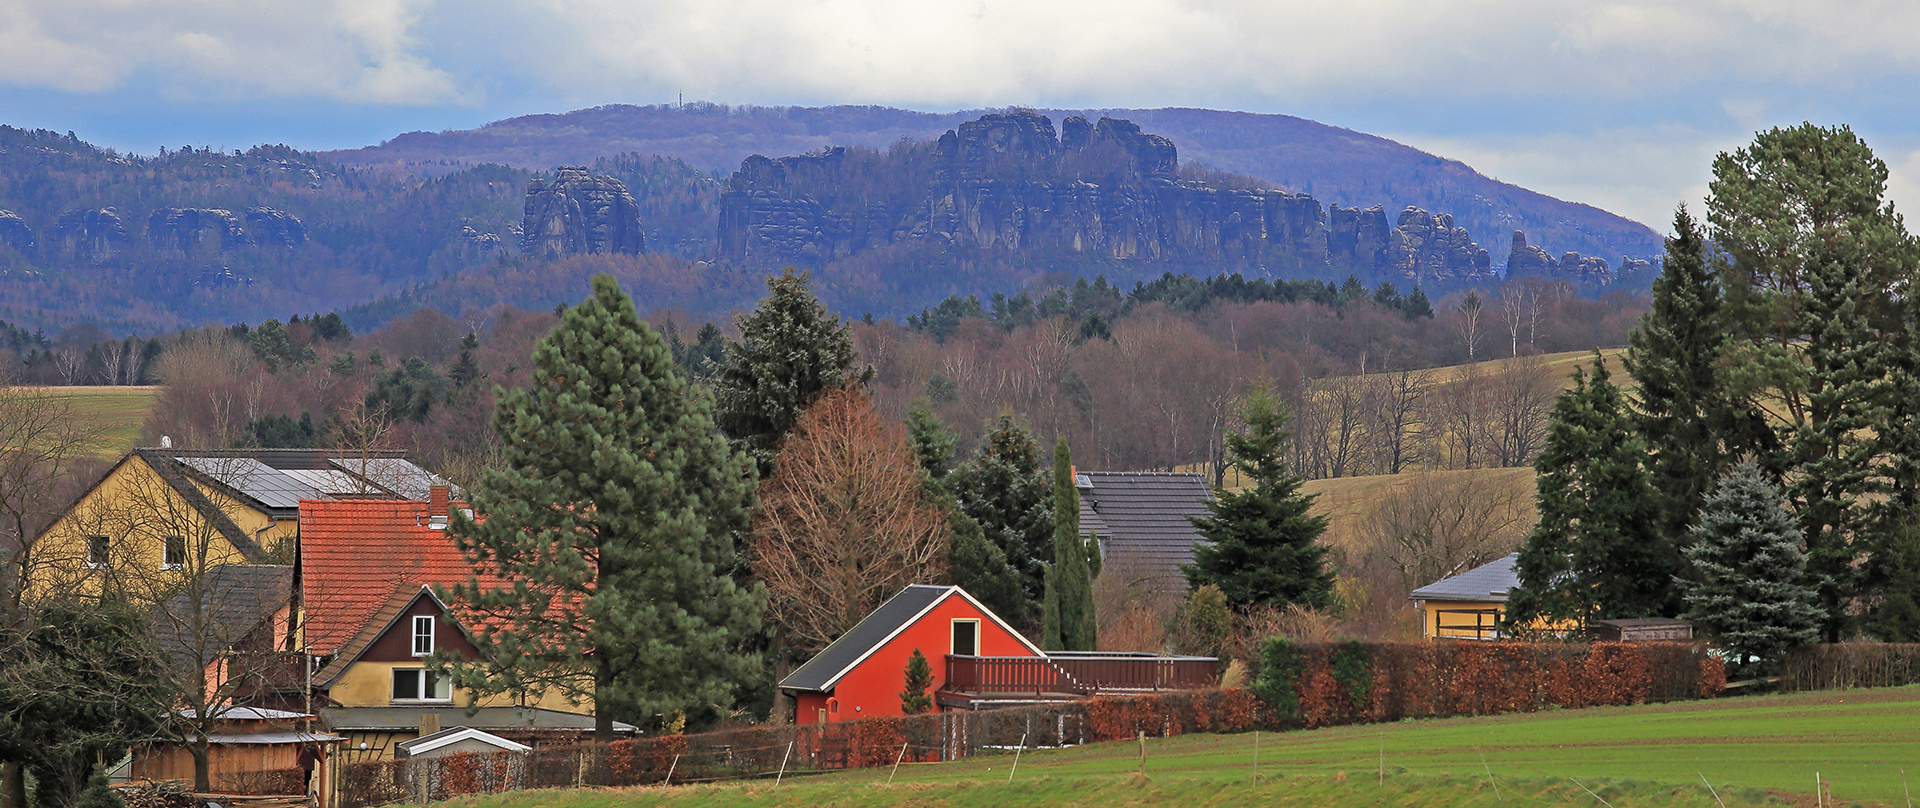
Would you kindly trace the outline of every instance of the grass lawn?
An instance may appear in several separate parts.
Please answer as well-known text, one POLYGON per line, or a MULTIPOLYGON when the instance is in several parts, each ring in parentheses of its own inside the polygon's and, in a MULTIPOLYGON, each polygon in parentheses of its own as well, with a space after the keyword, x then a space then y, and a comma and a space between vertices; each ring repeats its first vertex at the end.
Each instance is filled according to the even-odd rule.
POLYGON ((141 428, 153 405, 160 388, 156 386, 58 386, 38 388, 45 396, 69 400, 76 415, 96 425, 102 432, 95 442, 89 454, 101 459, 116 459, 135 445, 141 428))
POLYGON ((1829 782, 1838 804, 1905 806, 1902 767, 1920 768, 1920 686, 1400 723, 1259 735, 1261 786, 1253 786, 1254 734, 1148 740, 1145 785, 1133 780, 1139 763, 1137 744, 1121 742, 1023 754, 1014 784, 1006 785, 1011 756, 902 766, 893 786, 884 788, 887 770, 862 770, 801 778, 774 789, 764 783, 597 792, 535 792, 466 802, 497 808, 539 805, 579 808, 619 805, 939 805, 1004 807, 1034 805, 1386 805, 1403 806, 1600 804, 1567 778, 1575 778, 1615 806, 1715 806, 1699 779, 1704 773, 1729 806, 1763 804, 1772 795, 1812 806, 1816 771, 1829 782), (1503 793, 1497 801, 1486 773, 1490 768, 1503 793), (1376 783, 1384 749, 1385 784, 1376 783))

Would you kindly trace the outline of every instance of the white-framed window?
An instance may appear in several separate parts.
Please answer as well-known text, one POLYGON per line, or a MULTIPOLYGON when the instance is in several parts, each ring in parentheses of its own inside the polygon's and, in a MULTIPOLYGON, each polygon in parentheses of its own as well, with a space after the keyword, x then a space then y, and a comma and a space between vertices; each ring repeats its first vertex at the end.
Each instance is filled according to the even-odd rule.
POLYGON ((444 677, 438 675, 433 671, 422 668, 398 668, 393 671, 392 702, 451 702, 450 682, 444 677))
POLYGON ((165 536, 163 542, 163 550, 162 569, 177 570, 184 567, 187 555, 185 538, 181 536, 165 536))
POLYGON ((96 535, 87 537, 87 567, 97 569, 105 568, 109 565, 110 547, 110 541, 108 537, 103 535, 96 535))
POLYGON ((422 657, 430 655, 435 651, 435 645, 434 635, 435 629, 435 618, 427 615, 414 616, 412 622, 412 655, 416 657, 422 657))
POLYGON ((979 631, 980 621, 976 619, 953 619, 951 623, 951 654, 961 656, 974 656, 979 654, 979 631))

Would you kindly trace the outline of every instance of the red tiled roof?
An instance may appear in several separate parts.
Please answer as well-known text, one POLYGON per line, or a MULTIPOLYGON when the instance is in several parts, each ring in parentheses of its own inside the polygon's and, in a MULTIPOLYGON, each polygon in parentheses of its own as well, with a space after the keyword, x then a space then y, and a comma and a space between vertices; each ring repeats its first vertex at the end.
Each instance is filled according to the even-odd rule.
MULTIPOLYGON (((340 652, 394 596, 402 585, 450 585, 467 581, 475 573, 445 530, 428 527, 428 502, 411 500, 301 500, 299 506, 302 589, 307 638, 312 653, 322 655, 340 652)), ((491 574, 479 576, 483 584, 504 585, 491 574)))

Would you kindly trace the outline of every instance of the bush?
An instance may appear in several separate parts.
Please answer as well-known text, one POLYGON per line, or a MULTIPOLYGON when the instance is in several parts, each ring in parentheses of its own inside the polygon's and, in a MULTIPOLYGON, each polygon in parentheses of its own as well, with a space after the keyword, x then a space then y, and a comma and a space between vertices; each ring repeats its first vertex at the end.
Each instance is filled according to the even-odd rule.
POLYGON ((1300 719, 1300 707, 1298 695, 1299 682, 1304 669, 1302 656, 1292 641, 1284 637, 1268 637, 1260 647, 1261 670, 1255 680, 1253 693, 1266 706, 1270 723, 1282 726, 1296 724, 1300 719))

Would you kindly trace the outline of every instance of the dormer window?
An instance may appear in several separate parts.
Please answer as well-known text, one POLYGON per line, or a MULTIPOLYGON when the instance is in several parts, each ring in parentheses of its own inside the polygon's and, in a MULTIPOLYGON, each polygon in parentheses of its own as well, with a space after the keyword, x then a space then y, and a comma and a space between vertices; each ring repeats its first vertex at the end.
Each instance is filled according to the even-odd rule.
POLYGON ((412 655, 416 657, 424 657, 432 654, 435 649, 434 636, 435 622, 434 617, 423 615, 413 617, 412 644, 412 655))

